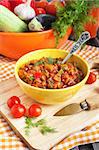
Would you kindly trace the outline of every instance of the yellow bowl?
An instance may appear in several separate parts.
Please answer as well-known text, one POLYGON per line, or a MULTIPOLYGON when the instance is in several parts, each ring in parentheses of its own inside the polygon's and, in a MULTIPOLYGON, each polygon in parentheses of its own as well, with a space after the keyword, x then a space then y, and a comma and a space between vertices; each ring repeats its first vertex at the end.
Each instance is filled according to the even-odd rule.
POLYGON ((35 87, 28 84, 21 80, 18 75, 19 68, 24 64, 25 64, 30 61, 35 59, 39 59, 43 57, 47 57, 58 58, 60 57, 63 58, 69 53, 64 50, 54 49, 42 49, 42 50, 31 52, 23 56, 17 61, 15 69, 15 76, 18 83, 26 95, 27 95, 33 99, 43 104, 58 104, 64 102, 70 98, 78 92, 76 91, 80 91, 79 90, 85 83, 88 77, 89 73, 89 67, 87 63, 84 59, 77 55, 73 55, 69 60, 69 62, 76 62, 78 67, 83 71, 84 75, 84 79, 80 82, 77 84, 73 86, 61 89, 44 89, 35 87))

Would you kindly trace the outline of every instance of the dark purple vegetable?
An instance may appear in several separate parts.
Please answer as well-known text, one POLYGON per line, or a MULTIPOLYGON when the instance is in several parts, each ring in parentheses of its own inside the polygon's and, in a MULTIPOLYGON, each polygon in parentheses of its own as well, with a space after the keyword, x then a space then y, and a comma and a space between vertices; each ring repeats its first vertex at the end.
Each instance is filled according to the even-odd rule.
POLYGON ((41 31, 51 29, 52 22, 53 23, 56 19, 56 17, 48 14, 41 14, 33 18, 29 24, 29 27, 30 31, 41 31))

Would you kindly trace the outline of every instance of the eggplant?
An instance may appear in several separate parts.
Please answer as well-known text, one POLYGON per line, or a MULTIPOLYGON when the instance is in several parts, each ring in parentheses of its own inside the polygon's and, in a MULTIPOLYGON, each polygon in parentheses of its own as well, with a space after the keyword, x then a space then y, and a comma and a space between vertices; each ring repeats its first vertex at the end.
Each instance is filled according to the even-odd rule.
POLYGON ((48 14, 41 14, 33 18, 29 24, 28 25, 30 31, 41 31, 51 29, 52 22, 53 23, 56 19, 56 17, 48 14))

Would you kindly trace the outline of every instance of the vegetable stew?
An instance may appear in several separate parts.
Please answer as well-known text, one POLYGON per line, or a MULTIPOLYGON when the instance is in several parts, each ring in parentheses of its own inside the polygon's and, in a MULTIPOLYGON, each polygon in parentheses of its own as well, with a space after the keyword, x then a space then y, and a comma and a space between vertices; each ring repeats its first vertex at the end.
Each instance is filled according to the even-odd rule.
POLYGON ((82 71, 78 68, 76 63, 71 63, 69 62, 65 64, 61 64, 61 63, 63 59, 61 58, 50 58, 44 57, 39 60, 33 60, 28 63, 24 65, 20 68, 18 73, 20 78, 25 82, 30 85, 35 87, 47 89, 59 89, 64 88, 75 85, 76 84, 80 82, 84 77, 84 75, 82 71))

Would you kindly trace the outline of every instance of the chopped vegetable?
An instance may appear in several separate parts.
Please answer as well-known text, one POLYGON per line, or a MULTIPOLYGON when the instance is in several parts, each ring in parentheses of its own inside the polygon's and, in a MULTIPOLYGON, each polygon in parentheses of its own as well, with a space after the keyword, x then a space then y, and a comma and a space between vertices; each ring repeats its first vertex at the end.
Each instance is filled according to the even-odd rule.
POLYGON ((34 66, 42 65, 43 63, 43 61, 39 61, 35 63, 34 62, 34 66))
POLYGON ((35 72, 34 75, 35 80, 36 79, 41 77, 42 75, 42 73, 40 72, 35 72))
POLYGON ((34 79, 33 75, 32 77, 31 75, 29 79, 33 81, 34 79))
POLYGON ((50 64, 45 64, 45 69, 46 69, 51 72, 54 70, 54 65, 50 64))
POLYGON ((83 73, 77 66, 77 64, 73 63, 71 63, 61 64, 62 60, 62 58, 50 58, 44 57, 39 60, 34 60, 30 62, 29 62, 20 68, 18 73, 20 78, 25 82, 33 86, 46 89, 56 89, 65 88, 71 86, 72 86, 78 83, 84 78, 84 74, 83 73))
POLYGON ((49 56, 48 61, 49 64, 53 64, 54 60, 54 59, 50 57, 49 56))

